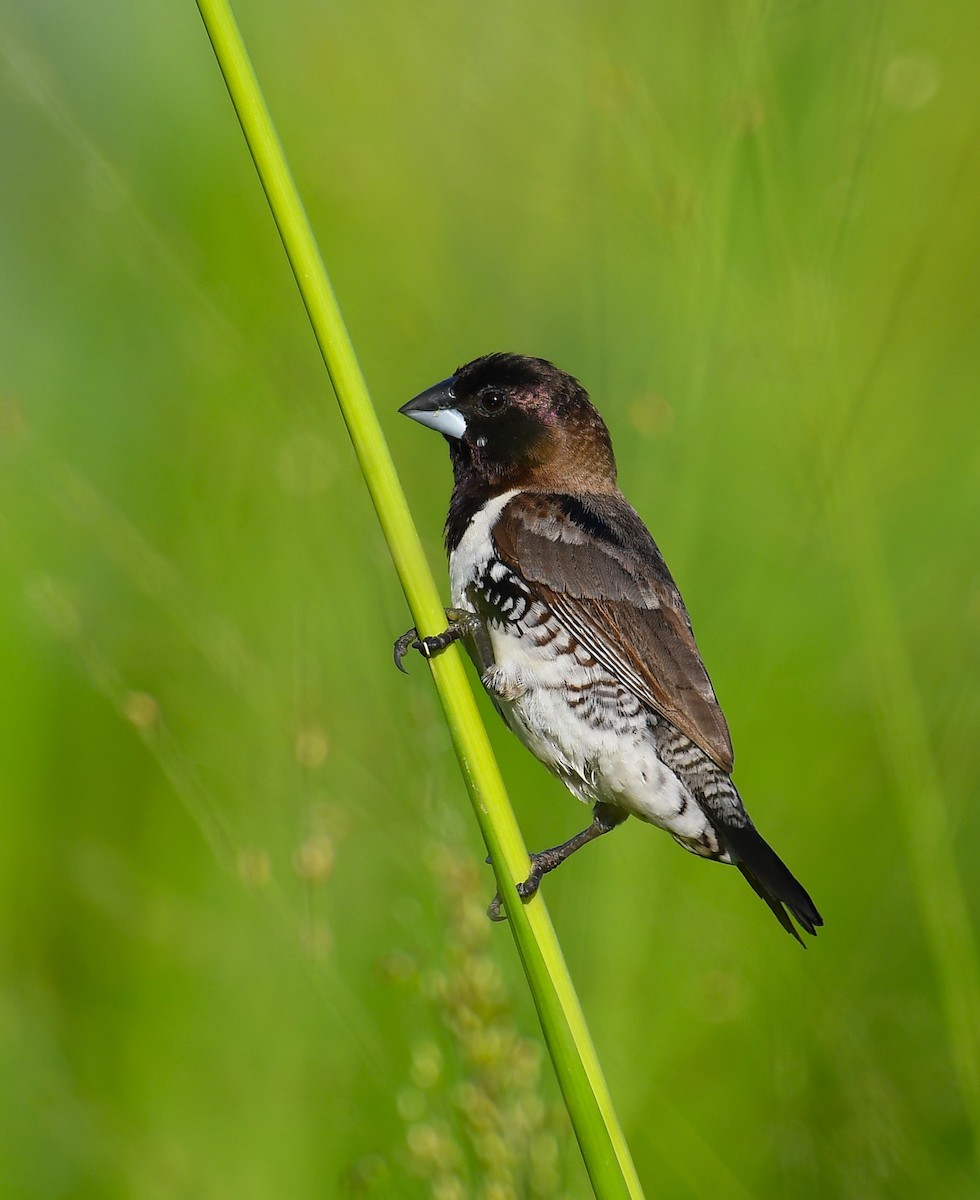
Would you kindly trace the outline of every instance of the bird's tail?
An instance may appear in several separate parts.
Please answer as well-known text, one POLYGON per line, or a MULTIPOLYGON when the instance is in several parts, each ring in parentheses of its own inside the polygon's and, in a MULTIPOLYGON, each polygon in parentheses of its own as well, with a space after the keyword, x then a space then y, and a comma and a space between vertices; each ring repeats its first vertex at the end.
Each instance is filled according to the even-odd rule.
POLYGON ((725 826, 718 830, 733 862, 753 889, 768 905, 782 926, 804 946, 803 940, 790 918, 790 913, 808 934, 815 935, 823 920, 808 893, 750 822, 741 827, 725 826))

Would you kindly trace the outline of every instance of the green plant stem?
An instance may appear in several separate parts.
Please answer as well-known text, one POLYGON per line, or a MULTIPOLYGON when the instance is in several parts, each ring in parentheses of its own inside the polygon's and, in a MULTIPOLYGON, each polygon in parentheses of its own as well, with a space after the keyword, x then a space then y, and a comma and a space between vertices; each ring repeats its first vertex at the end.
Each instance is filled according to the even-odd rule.
MULTIPOLYGON (((491 855, 497 881, 554 1066, 595 1193, 601 1198, 642 1197, 642 1190, 608 1092, 588 1029, 543 899, 536 897, 525 905, 518 898, 514 882, 527 874, 528 857, 457 649, 453 647, 431 663, 432 674, 480 827, 491 855)), ((287 253, 415 624, 422 634, 439 632, 445 625, 443 609, 335 297, 240 34, 227 0, 196 0, 287 253)))

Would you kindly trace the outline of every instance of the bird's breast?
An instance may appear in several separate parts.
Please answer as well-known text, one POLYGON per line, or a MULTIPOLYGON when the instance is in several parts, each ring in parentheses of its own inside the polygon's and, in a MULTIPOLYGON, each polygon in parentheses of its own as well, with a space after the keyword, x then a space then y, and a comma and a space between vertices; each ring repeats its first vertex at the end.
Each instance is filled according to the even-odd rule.
POLYGON ((648 713, 640 701, 599 663, 592 651, 566 629, 550 607, 516 571, 497 556, 490 530, 512 493, 491 502, 476 514, 450 559, 454 606, 477 612, 482 624, 471 648, 484 684, 507 723, 534 754, 584 800, 595 800, 602 792, 602 778, 610 762, 648 737, 648 713))
POLYGON ((451 551, 449 557, 449 567, 452 601, 454 608, 472 608, 467 597, 468 588, 483 578, 490 560, 495 557, 495 549, 491 533, 493 527, 507 503, 519 490, 513 489, 490 500, 474 514, 457 545, 451 551))

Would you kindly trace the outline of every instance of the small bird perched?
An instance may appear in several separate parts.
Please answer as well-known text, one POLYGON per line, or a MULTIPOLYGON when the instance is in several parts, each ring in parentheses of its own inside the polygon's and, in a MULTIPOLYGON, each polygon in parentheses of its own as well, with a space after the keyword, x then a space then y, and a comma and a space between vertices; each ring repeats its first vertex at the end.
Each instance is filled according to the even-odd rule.
MULTIPOLYGON (((651 534, 617 487, 617 472, 608 430, 579 382, 544 359, 499 353, 477 358, 401 407, 400 412, 446 436, 455 475, 445 532, 452 591, 448 630, 422 640, 413 628, 395 643, 398 667, 411 645, 428 657, 462 637, 499 714, 529 750, 579 799, 594 806, 591 826, 562 844, 532 855, 530 875, 517 889, 524 899, 536 893, 542 877, 575 851, 633 815, 669 832, 682 847, 699 856, 735 865, 788 932, 804 944, 788 913, 811 935, 824 922, 808 894, 756 830, 731 779, 733 753, 728 726, 703 665, 684 603, 651 534)), ((499 896, 489 909, 499 919, 499 896)))

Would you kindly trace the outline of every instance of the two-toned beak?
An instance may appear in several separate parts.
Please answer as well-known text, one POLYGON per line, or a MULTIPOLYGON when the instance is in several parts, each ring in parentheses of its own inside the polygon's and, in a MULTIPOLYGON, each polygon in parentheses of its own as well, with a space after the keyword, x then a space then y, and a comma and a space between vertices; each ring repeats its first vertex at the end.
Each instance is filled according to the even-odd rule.
POLYGON ((398 411, 425 426, 435 430, 450 438, 462 438, 466 430, 465 418, 456 406, 456 399, 454 391, 455 377, 451 377, 427 389, 401 407, 398 411))

